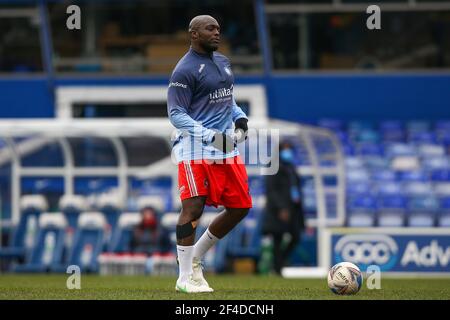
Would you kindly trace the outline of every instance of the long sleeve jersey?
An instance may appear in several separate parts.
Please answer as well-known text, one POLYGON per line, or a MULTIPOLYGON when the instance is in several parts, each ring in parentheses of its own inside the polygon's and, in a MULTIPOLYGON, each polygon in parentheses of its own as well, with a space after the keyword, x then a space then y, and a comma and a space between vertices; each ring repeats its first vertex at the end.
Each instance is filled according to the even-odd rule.
POLYGON ((168 91, 167 107, 169 119, 177 130, 173 138, 173 151, 178 162, 187 160, 206 159, 222 159, 235 156, 239 154, 237 147, 230 153, 224 153, 211 145, 214 135, 217 131, 230 134, 234 122, 238 119, 247 117, 240 107, 236 104, 233 93, 234 78, 229 59, 220 53, 203 54, 196 52, 191 47, 176 66, 171 76, 168 91))

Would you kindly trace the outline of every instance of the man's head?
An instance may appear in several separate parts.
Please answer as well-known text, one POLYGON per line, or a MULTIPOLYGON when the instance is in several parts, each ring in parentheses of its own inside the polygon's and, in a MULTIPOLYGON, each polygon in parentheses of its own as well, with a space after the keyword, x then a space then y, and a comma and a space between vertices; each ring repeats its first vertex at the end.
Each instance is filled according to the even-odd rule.
POLYGON ((220 42, 220 27, 216 19, 208 15, 199 15, 192 19, 189 25, 189 31, 191 38, 191 43, 194 49, 204 51, 205 53, 209 53, 217 50, 219 46, 220 42))
POLYGON ((291 142, 287 140, 286 140, 282 142, 281 142, 279 146, 281 163, 282 162, 285 163, 293 163, 294 161, 295 156, 294 152, 294 148, 291 142))

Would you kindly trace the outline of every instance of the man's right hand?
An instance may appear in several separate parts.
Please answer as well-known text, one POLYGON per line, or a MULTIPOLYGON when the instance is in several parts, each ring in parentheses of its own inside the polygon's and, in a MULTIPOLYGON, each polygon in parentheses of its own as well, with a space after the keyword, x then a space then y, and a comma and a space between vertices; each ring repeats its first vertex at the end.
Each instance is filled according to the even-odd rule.
POLYGON ((231 137, 223 133, 219 132, 217 132, 214 136, 212 140, 211 145, 225 153, 228 153, 233 151, 236 145, 234 139, 231 137))

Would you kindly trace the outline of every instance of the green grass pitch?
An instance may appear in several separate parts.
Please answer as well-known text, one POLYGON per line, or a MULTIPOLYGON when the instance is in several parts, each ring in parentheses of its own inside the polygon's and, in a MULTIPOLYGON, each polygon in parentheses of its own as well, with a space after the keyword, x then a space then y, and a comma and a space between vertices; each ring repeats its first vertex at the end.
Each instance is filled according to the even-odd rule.
POLYGON ((2 274, 0 278, 0 300, 19 299, 74 299, 93 300, 97 299, 106 300, 116 299, 177 300, 199 300, 203 299, 220 300, 258 300, 262 299, 277 300, 317 300, 340 299, 344 300, 353 299, 375 300, 404 299, 439 299, 450 300, 450 278, 388 279, 381 279, 381 290, 369 290, 364 282, 361 291, 353 296, 336 296, 327 287, 326 279, 284 279, 276 276, 208 275, 207 279, 215 291, 214 293, 198 294, 186 294, 175 292, 175 277, 137 276, 113 276, 81 275, 81 290, 67 290, 66 283, 69 275, 16 275, 2 274))

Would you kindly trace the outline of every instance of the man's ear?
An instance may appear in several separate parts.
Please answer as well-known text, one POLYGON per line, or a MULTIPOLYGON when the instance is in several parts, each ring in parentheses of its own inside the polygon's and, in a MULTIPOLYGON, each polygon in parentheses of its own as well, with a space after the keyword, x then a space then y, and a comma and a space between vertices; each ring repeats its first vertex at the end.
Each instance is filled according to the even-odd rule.
POLYGON ((191 39, 196 40, 198 39, 198 32, 194 30, 192 31, 191 32, 191 39))

